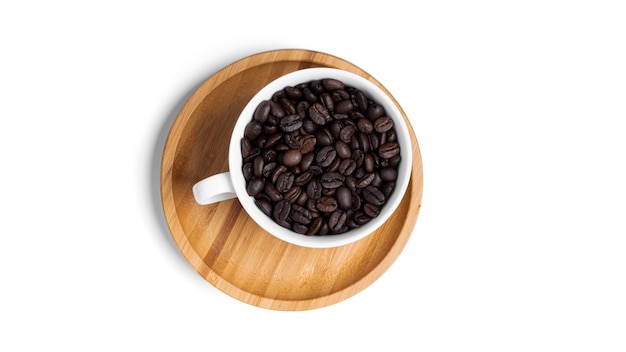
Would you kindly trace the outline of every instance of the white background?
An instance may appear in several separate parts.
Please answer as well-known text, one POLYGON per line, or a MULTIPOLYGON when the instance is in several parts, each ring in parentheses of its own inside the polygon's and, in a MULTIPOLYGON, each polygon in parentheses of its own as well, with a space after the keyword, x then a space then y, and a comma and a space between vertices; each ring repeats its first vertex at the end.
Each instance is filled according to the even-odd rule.
POLYGON ((2 226, 0 242, 0 350, 5 351, 190 351, 195 350, 358 351, 626 351, 626 6, 623 1, 321 1, 229 1, 218 2, 58 1, 5 1, 0 4, 0 164, 0 198, 2 226), (169 128, 187 97, 205 80, 225 66, 250 54, 281 48, 311 49, 335 55, 363 68, 389 89, 409 116, 422 153, 425 179, 422 208, 413 234, 399 258, 381 278, 358 295, 330 307, 304 312, 269 311, 239 302, 208 284, 188 265, 172 241, 163 218, 159 192, 160 157, 169 128))

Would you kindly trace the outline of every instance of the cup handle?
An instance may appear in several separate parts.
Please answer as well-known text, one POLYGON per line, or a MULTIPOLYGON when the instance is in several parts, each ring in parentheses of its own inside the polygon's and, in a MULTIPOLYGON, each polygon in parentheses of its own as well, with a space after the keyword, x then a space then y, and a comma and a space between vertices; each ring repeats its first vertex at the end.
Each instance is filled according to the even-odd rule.
POLYGON ((193 185, 192 189, 194 197, 197 203, 201 205, 205 205, 229 199, 236 198, 237 196, 234 189, 230 175, 230 172, 226 172, 218 174, 206 178, 193 185))

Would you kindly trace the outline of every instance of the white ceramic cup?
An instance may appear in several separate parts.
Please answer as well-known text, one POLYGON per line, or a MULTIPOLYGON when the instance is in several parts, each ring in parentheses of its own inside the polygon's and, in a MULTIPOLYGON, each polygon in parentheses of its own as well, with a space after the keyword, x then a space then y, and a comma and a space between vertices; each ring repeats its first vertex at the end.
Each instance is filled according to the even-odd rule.
POLYGON ((196 202, 202 205, 209 204, 236 197, 250 217, 262 228, 275 237, 295 245, 316 248, 327 248, 345 245, 359 240, 374 232, 393 214, 405 194, 411 174, 412 152, 409 130, 401 112, 391 98, 375 84, 360 76, 343 70, 328 68, 309 68, 292 72, 278 78, 265 86, 251 99, 240 114, 232 132, 229 148, 229 171, 211 176, 197 182, 192 189, 196 202), (324 78, 333 78, 341 81, 345 84, 359 89, 369 98, 383 106, 387 115, 393 120, 401 155, 401 161, 398 167, 398 175, 395 188, 382 207, 378 216, 366 223, 343 234, 323 236, 306 236, 280 226, 271 218, 264 214, 255 204, 253 198, 246 193, 246 183, 242 170, 242 158, 240 145, 246 125, 251 121, 254 111, 263 100, 269 100, 275 92, 289 86, 324 78))

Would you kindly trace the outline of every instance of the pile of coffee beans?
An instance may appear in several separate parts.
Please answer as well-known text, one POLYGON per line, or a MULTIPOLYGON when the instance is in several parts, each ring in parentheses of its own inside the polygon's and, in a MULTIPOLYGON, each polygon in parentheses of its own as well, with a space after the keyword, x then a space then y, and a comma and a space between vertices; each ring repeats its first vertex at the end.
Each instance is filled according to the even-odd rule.
POLYGON ((324 235, 341 234, 366 223, 377 216, 394 189, 401 157, 394 123, 382 106, 365 95, 362 91, 333 78, 327 78, 289 86, 274 93, 271 99, 262 101, 257 107, 250 122, 245 127, 244 136, 241 140, 242 168, 248 193, 262 211, 280 225, 297 233, 307 235, 324 235))

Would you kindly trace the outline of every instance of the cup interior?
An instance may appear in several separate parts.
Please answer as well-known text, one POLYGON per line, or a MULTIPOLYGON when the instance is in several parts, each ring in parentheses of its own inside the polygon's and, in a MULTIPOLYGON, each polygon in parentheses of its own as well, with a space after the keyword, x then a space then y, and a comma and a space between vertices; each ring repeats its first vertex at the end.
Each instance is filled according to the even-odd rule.
POLYGON ((229 147, 229 168, 233 185, 238 198, 244 209, 259 226, 272 235, 289 243, 305 247, 324 248, 342 246, 360 240, 378 229, 393 213, 402 199, 407 189, 411 174, 412 156, 412 148, 410 140, 409 128, 401 112, 394 102, 388 95, 372 82, 356 74, 344 70, 329 68, 309 68, 292 72, 282 76, 269 83, 256 94, 248 103, 242 111, 233 130, 229 147), (250 122, 257 107, 264 100, 269 100, 275 92, 289 86, 324 78, 333 78, 341 81, 364 92, 368 97, 383 106, 387 115, 393 120, 401 153, 402 160, 398 166, 398 175, 395 188, 380 211, 379 215, 368 222, 343 234, 320 236, 306 236, 280 226, 271 218, 266 215, 255 205, 253 197, 249 196, 246 191, 246 183, 242 170, 242 158, 240 144, 246 125, 250 122))

